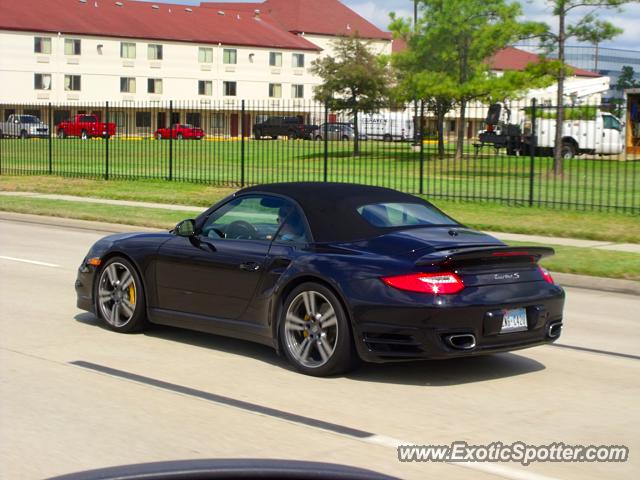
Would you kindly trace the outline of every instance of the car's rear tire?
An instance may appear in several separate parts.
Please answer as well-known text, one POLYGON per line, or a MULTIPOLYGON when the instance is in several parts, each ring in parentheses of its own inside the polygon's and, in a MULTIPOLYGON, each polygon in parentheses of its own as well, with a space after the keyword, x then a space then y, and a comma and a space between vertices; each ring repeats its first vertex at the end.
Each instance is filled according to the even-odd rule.
POLYGON ((383 136, 383 142, 391 142, 392 140, 392 136, 390 134, 386 134, 384 135, 383 136))
POLYGON ((355 367, 357 360, 348 319, 340 301, 330 289, 318 283, 310 282, 295 287, 287 297, 282 308, 278 331, 280 343, 287 359, 297 370, 305 374, 315 376, 325 376, 348 372, 355 367))
POLYGON ((94 290, 95 308, 97 316, 103 320, 112 330, 123 333, 129 333, 143 330, 147 325, 144 287, 141 279, 135 267, 126 259, 122 257, 111 257, 102 267, 97 274, 98 275, 94 290))
POLYGON ((86 130, 82 130, 81 135, 80 135, 82 140, 87 140, 89 138, 88 133, 86 130))
POLYGON ((163 138, 162 134, 159 132, 155 134, 157 135, 155 136, 156 140, 162 140, 163 138))
POLYGON ((179 140, 183 140, 184 137, 182 133, 178 133, 176 136, 176 139, 179 140))
POLYGON ((62 129, 58 131, 57 135, 59 139, 65 139, 66 137, 66 132, 62 129))
POLYGON ((27 139, 28 135, 26 131, 24 130, 23 129, 20 133, 20 139, 24 140, 27 139))

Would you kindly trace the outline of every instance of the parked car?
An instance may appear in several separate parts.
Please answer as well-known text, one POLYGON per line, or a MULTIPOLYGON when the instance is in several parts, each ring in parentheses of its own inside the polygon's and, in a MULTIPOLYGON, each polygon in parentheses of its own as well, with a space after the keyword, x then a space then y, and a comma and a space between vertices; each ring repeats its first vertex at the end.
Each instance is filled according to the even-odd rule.
POLYGON ((114 122, 106 123, 98 121, 98 118, 94 115, 78 114, 71 120, 67 120, 60 123, 56 126, 57 136, 61 139, 69 137, 79 137, 83 139, 87 139, 95 137, 107 138, 116 135, 116 126, 114 122))
POLYGON ((167 139, 172 138, 177 140, 188 139, 200 140, 205 137, 205 133, 201 128, 188 124, 174 124, 169 128, 167 127, 159 128, 155 131, 154 136, 157 140, 167 139))
POLYGON ((13 114, 8 117, 7 122, 0 122, 0 138, 7 137, 15 137, 24 139, 28 138, 37 137, 43 138, 49 136, 49 126, 42 122, 37 116, 29 115, 17 115, 13 114))
POLYGON ((317 125, 305 124, 303 116, 269 116, 253 125, 253 133, 256 140, 266 136, 275 139, 280 136, 285 136, 290 139, 313 139, 315 134, 319 127, 317 125))
MULTIPOLYGON (((327 139, 331 141, 351 141, 355 140, 355 130, 353 124, 347 123, 326 123, 327 139)), ((316 132, 315 139, 318 140, 324 140, 325 128, 325 124, 321 124, 316 132)), ((361 140, 366 140, 367 136, 360 131, 359 138, 361 140)))
POLYGON ((490 235, 465 227, 423 199, 386 188, 340 183, 308 183, 257 185, 236 192, 193 219, 182 220, 171 232, 115 234, 95 242, 81 262, 75 284, 78 308, 95 312, 111 329, 123 333, 143 330, 149 322, 236 337, 269 345, 284 355, 300 372, 320 376, 344 372, 354 367, 358 360, 380 362, 467 357, 552 343, 560 337, 563 321, 564 291, 537 262, 555 252, 551 248, 532 246, 509 246, 490 235))

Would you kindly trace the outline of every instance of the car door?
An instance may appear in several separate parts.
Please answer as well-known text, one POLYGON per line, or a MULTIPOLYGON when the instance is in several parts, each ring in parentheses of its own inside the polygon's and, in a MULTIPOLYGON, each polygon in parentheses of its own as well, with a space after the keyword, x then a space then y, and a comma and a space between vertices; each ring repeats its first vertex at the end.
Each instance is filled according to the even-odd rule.
POLYGON ((280 198, 263 195, 248 195, 233 199, 211 213, 196 227, 196 234, 190 237, 175 236, 160 248, 156 262, 156 279, 158 308, 217 319, 239 319, 251 301, 261 279, 270 245, 278 226, 278 211, 286 201, 280 198))
POLYGON ((611 115, 602 115, 603 120, 602 143, 601 151, 596 153, 611 154, 616 154, 621 152, 622 138, 621 132, 622 128, 620 123, 616 118, 611 115))

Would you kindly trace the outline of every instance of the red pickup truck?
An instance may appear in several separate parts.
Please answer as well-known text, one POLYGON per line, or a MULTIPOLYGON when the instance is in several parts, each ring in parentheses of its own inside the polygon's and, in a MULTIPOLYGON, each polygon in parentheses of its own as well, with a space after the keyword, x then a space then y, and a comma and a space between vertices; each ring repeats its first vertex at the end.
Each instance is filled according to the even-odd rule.
POLYGON ((62 139, 69 137, 78 137, 85 139, 95 137, 110 137, 115 135, 116 131, 116 127, 115 123, 109 123, 99 122, 95 115, 78 114, 71 120, 67 120, 60 123, 56 126, 57 136, 62 139))
POLYGON ((200 140, 206 135, 202 129, 189 124, 175 124, 170 128, 158 128, 154 134, 154 137, 159 140, 172 138, 180 140, 183 139, 191 139, 200 140))

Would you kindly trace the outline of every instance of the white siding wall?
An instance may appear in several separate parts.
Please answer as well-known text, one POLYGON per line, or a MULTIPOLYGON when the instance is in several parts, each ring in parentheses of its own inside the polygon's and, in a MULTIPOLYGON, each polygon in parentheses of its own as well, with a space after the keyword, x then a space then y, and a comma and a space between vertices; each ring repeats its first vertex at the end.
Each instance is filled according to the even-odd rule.
POLYGON ((133 100, 143 101, 164 99, 194 101, 223 99, 223 81, 237 81, 237 99, 269 99, 269 83, 282 83, 282 99, 291 99, 291 84, 303 84, 305 100, 312 98, 312 87, 319 81, 308 73, 308 68, 320 53, 311 51, 279 50, 267 48, 201 45, 175 42, 47 34, 27 32, 0 31, 0 102, 93 102, 133 100), (34 40, 36 36, 52 37, 52 53, 48 55, 34 53, 34 40), (34 73, 52 74, 52 87, 50 91, 34 90, 34 73), (80 38, 82 53, 78 56, 64 55, 64 38, 80 38), (66 74, 82 76, 81 92, 68 92, 64 90, 64 78, 66 74), (120 58, 120 45, 122 41, 136 43, 136 60, 129 60, 120 58), (163 44, 163 60, 155 61, 147 60, 147 47, 149 43, 163 44), (147 93, 147 78, 163 78, 163 92, 160 96, 147 93), (120 93, 120 77, 136 77, 136 93, 120 93), (201 64, 198 60, 198 50, 200 46, 213 47, 213 64, 201 64), (237 65, 223 65, 223 48, 237 48, 237 65), (204 96, 198 94, 198 80, 213 81, 213 95, 204 96), (269 66, 269 51, 282 51, 282 67, 277 68, 269 66), (292 53, 305 53, 305 69, 295 69, 292 65, 292 53))

